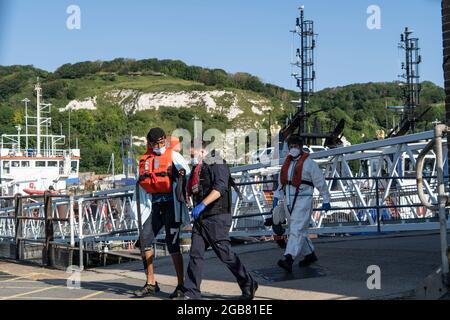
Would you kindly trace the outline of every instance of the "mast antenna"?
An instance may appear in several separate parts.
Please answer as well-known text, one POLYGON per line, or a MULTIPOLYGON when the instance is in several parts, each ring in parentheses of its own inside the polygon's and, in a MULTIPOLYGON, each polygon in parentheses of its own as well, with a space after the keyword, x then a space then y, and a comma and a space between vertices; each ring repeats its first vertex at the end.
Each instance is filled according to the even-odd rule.
POLYGON ((401 34, 401 39, 399 44, 399 48, 404 50, 405 54, 405 62, 402 63, 403 74, 399 76, 403 79, 402 85, 404 101, 404 111, 402 115, 402 122, 410 122, 410 131, 414 134, 416 127, 416 114, 415 109, 420 103, 420 98, 421 86, 420 81, 419 66, 422 61, 422 57, 420 54, 419 39, 411 36, 413 32, 406 27, 404 33, 401 34))
POLYGON ((314 32, 314 22, 311 20, 305 20, 305 12, 303 5, 299 7, 299 16, 296 20, 295 30, 290 31, 300 38, 300 45, 296 50, 296 60, 292 64, 298 71, 291 74, 296 81, 298 87, 300 91, 300 100, 296 101, 298 110, 296 115, 301 116, 302 120, 299 127, 299 133, 303 134, 307 132, 306 123, 306 116, 307 112, 306 108, 310 97, 314 91, 314 81, 316 77, 314 66, 314 50, 316 46, 316 35, 314 32))

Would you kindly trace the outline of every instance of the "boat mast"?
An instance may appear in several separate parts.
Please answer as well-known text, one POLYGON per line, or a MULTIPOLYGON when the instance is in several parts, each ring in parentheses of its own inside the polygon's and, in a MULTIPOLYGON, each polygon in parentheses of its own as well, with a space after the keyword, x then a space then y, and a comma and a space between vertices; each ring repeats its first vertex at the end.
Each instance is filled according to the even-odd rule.
POLYGON ((25 153, 27 154, 29 147, 28 134, 29 136, 28 125, 28 117, 29 119, 28 112, 28 103, 31 101, 27 98, 26 98, 21 101, 25 103, 25 153))
POLYGON ((35 85, 35 89, 37 97, 37 119, 36 128, 37 132, 36 151, 36 155, 39 156, 41 155, 41 99, 42 89, 39 83, 39 82, 35 85))

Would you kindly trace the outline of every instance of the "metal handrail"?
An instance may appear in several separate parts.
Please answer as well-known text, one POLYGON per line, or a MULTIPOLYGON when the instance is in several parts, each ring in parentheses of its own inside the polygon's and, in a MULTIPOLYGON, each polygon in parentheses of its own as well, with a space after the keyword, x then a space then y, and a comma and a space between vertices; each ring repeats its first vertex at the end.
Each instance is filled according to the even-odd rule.
POLYGON ((436 143, 436 139, 434 137, 420 153, 417 159, 416 166, 416 171, 417 189, 418 195, 421 202, 427 209, 434 211, 438 210, 438 204, 431 204, 427 199, 424 193, 423 188, 423 169, 424 165, 425 157, 434 147, 436 143))
POLYGON ((446 208, 448 205, 449 195, 446 194, 443 167, 443 161, 442 138, 443 134, 450 132, 450 127, 441 124, 436 126, 434 132, 434 137, 432 141, 430 141, 420 154, 416 164, 418 193, 420 199, 423 205, 429 209, 438 212, 439 216, 440 228, 441 250, 442 269, 443 283, 450 286, 449 266, 447 232, 447 225, 446 208), (423 164, 425 156, 433 147, 436 157, 438 188, 438 203, 433 205, 427 201, 423 192, 423 178, 422 176, 423 164))

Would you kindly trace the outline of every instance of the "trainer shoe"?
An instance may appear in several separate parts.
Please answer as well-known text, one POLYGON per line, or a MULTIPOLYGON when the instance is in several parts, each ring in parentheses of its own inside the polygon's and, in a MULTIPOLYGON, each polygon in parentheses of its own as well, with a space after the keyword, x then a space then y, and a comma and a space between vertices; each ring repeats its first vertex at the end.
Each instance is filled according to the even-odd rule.
POLYGON ((160 290, 159 286, 157 282, 155 282, 155 285, 150 284, 146 283, 144 287, 141 289, 134 291, 134 295, 137 297, 141 297, 158 293, 160 290))
POLYGON ((171 293, 169 297, 170 299, 181 298, 185 297, 185 293, 184 295, 185 290, 183 286, 178 284, 173 293, 171 293))
POLYGON ((314 252, 310 254, 306 256, 305 256, 304 260, 300 261, 299 263, 299 267, 306 267, 317 261, 318 261, 318 259, 314 252))
POLYGON ((286 271, 290 273, 292 273, 292 268, 294 260, 293 259, 291 255, 286 255, 285 258, 278 261, 278 266, 285 270, 286 271))

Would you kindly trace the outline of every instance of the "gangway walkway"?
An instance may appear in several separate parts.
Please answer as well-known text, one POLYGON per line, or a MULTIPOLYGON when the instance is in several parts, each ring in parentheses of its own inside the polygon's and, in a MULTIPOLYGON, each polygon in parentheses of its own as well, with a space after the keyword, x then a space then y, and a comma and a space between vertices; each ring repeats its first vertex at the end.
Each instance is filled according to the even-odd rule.
MULTIPOLYGON (((261 285, 256 295, 259 300, 314 299, 336 300, 345 299, 414 299, 416 286, 439 265, 439 236, 437 232, 416 232, 377 236, 365 236, 346 238, 313 239, 320 261, 307 272, 300 272, 297 265, 293 277, 276 268, 276 263, 283 251, 272 242, 247 245, 234 247, 245 264, 261 285), (379 266, 381 273, 381 290, 367 288, 368 266, 379 266)), ((71 275, 62 271, 0 260, 0 299, 24 300, 61 299, 109 300, 114 299, 135 299, 131 293, 145 283, 141 261, 87 270, 81 274, 80 289, 71 289, 67 287, 67 280, 71 275)), ((233 299, 240 294, 239 289, 232 276, 222 263, 211 252, 207 252, 207 268, 202 286, 206 299, 233 299)), ((155 265, 156 276, 163 292, 158 296, 144 299, 168 299, 168 294, 175 289, 176 280, 170 258, 166 257, 156 260, 155 265)), ((188 257, 185 253, 184 257, 186 262, 188 257)))

